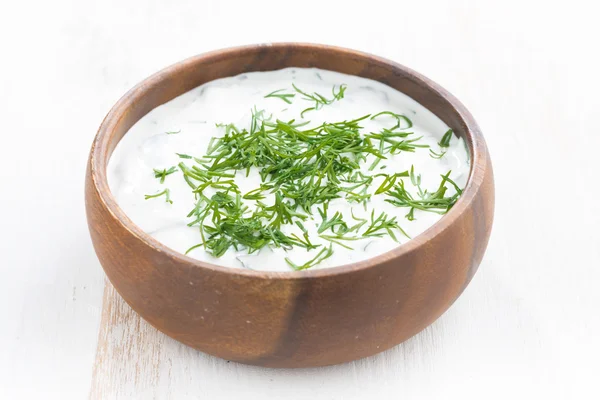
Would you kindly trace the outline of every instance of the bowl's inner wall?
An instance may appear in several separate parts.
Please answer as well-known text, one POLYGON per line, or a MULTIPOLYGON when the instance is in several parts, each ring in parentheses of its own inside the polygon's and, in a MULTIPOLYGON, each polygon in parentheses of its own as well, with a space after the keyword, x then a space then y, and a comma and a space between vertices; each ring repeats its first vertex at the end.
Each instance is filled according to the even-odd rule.
POLYGON ((236 75, 247 72, 276 70, 291 67, 309 68, 314 67, 367 78, 379 81, 406 94, 430 110, 454 130, 455 134, 464 138, 468 146, 471 160, 474 160, 472 137, 468 133, 466 123, 461 114, 447 98, 444 90, 439 87, 437 91, 430 86, 438 86, 411 71, 380 58, 348 50, 314 45, 284 44, 253 46, 219 51, 191 58, 166 69, 154 75, 129 92, 122 101, 131 101, 131 106, 126 109, 120 119, 113 121, 114 127, 108 130, 106 149, 102 162, 104 169, 115 147, 128 130, 139 120, 153 109, 196 87, 213 80, 236 75))

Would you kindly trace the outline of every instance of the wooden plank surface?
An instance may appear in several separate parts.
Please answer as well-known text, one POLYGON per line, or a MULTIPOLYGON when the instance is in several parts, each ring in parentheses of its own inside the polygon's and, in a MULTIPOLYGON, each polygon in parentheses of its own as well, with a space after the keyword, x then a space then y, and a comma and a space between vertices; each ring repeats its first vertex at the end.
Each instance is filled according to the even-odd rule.
POLYGON ((358 5, 313 1, 290 4, 278 1, 246 2, 174 2, 120 1, 86 2, 63 0, 50 3, 13 3, 0 16, 0 41, 7 56, 0 75, 0 96, 4 133, 0 151, 3 215, 0 308, 4 322, 0 338, 6 349, 0 359, 0 398, 91 399, 281 398, 292 399, 417 399, 600 398, 595 380, 598 371, 600 318, 600 263, 598 194, 598 112, 600 108, 597 45, 600 29, 590 2, 505 1, 500 3, 469 1, 400 2, 376 0, 358 5), (83 169, 91 140, 106 110, 133 84, 162 67, 193 54, 221 47, 257 42, 292 40, 319 42, 355 48, 396 60, 434 79, 461 99, 476 117, 486 137, 496 172, 497 212, 489 248, 479 272, 461 298, 431 327, 402 345, 370 358, 326 369, 274 370, 234 364, 196 352, 162 335, 139 318, 106 283, 88 239, 83 209, 83 169))

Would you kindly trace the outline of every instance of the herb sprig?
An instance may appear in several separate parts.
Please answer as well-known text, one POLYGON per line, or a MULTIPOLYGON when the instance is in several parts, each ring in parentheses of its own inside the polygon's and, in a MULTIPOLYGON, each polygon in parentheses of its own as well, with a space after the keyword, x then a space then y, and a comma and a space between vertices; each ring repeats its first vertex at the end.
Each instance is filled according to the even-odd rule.
POLYGON ((308 261, 302 265, 298 265, 293 262, 288 258, 286 256, 285 260, 288 264, 292 268, 297 271, 304 270, 312 267, 320 263, 324 260, 332 256, 333 254, 332 246, 321 249, 319 252, 314 258, 308 261))
POLYGON ((272 92, 263 97, 268 98, 278 98, 287 103, 288 104, 292 104, 292 102, 290 99, 295 97, 295 93, 279 93, 284 91, 287 89, 280 89, 272 92))
POLYGON ((443 136, 439 143, 438 144, 440 147, 440 153, 436 152, 431 149, 430 150, 430 157, 437 159, 441 159, 447 152, 445 149, 449 148, 451 139, 452 139, 453 135, 453 130, 449 129, 443 136))
POLYGON ((414 168, 411 168, 410 178, 413 186, 417 187, 419 194, 418 198, 414 197, 405 187, 404 181, 400 181, 392 190, 386 193, 392 199, 386 199, 387 202, 399 207, 410 207, 409 213, 405 216, 410 220, 414 220, 414 209, 440 214, 444 214, 449 211, 456 202, 462 193, 462 189, 450 178, 451 171, 441 176, 442 180, 436 191, 430 192, 421 189, 421 179, 420 175, 415 175, 414 168), (447 187, 447 183, 454 187, 455 193, 451 196, 446 196, 447 187))
POLYGON ((170 190, 167 188, 162 191, 158 193, 151 195, 145 195, 145 199, 147 200, 153 198, 158 198, 162 196, 165 196, 165 201, 168 203, 173 204, 173 202, 170 198, 170 190))
POLYGON ((346 84, 341 84, 336 91, 335 84, 332 88, 332 92, 333 98, 329 99, 322 95, 316 92, 311 94, 299 89, 295 84, 291 84, 296 92, 302 95, 304 100, 313 101, 315 106, 304 109, 299 116, 304 117, 305 112, 312 111, 320 110, 323 106, 332 104, 333 102, 338 101, 344 98, 344 95, 347 88, 346 84))
MULTIPOLYGON (((233 124, 221 124, 223 136, 211 139, 204 156, 196 158, 187 154, 176 153, 181 160, 178 165, 166 169, 154 169, 154 175, 163 184, 167 176, 179 171, 194 194, 196 203, 188 214, 189 226, 199 228, 201 242, 188 249, 187 253, 201 247, 216 257, 222 257, 229 249, 244 250, 250 255, 266 247, 289 249, 297 247, 316 252, 314 257, 303 264, 297 264, 285 257, 287 264, 295 270, 309 269, 333 255, 333 245, 351 249, 354 241, 387 236, 398 242, 397 233, 409 237, 395 217, 382 212, 377 215, 373 209, 369 219, 357 218, 351 209, 352 221, 338 211, 328 216, 328 203, 337 199, 360 204, 366 209, 371 196, 386 196, 385 201, 396 206, 410 208, 406 218, 413 221, 415 209, 443 214, 448 211, 462 194, 460 187, 445 173, 437 190, 430 192, 421 188, 421 178, 413 170, 388 174, 381 172, 385 165, 377 173, 373 172, 380 162, 390 156, 430 147, 409 131, 413 124, 409 117, 389 111, 367 114, 355 119, 310 126, 310 122, 292 119, 285 121, 266 115, 264 110, 253 109, 249 127, 239 127, 233 124), (238 173, 248 176, 251 172, 260 174, 261 186, 243 194, 234 181, 238 173), (393 122, 378 132, 363 133, 363 122, 376 119, 393 122), (313 242, 305 223, 315 220, 314 213, 319 215, 315 235, 329 243, 328 247, 313 242), (418 193, 414 196, 406 187, 406 177, 418 193), (454 195, 445 194, 449 187, 454 187, 454 195)), ((294 94, 281 89, 268 94, 264 98, 277 98, 288 104, 298 95, 304 100, 315 102, 313 106, 302 111, 300 117, 310 111, 315 111, 344 97, 347 85, 332 88, 332 98, 304 91, 293 84, 294 94)), ((167 202, 171 203, 169 188, 153 195, 145 195, 146 199, 164 196, 167 202)), ((439 143, 440 147, 448 147, 452 133, 450 129, 439 143)))
POLYGON ((159 179, 161 184, 163 184, 165 180, 166 176, 172 174, 177 171, 177 168, 173 166, 168 169, 163 169, 161 170, 157 169, 153 169, 155 178, 159 179))

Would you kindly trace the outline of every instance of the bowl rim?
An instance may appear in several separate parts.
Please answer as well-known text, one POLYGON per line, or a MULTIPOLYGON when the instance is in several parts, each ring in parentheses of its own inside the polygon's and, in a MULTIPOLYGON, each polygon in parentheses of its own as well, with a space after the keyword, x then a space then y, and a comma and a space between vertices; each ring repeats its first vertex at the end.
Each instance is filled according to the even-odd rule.
POLYGON ((428 78, 411 69, 393 61, 369 53, 336 46, 297 42, 278 42, 231 47, 198 54, 166 67, 144 79, 124 94, 110 110, 100 125, 91 147, 88 164, 91 181, 100 200, 105 208, 122 227, 146 245, 170 258, 181 265, 209 270, 215 273, 271 280, 298 280, 338 276, 375 267, 386 261, 400 258, 419 249, 448 228, 468 209, 483 183, 488 157, 486 144, 479 127, 470 113, 458 99, 442 87, 428 78), (337 54, 344 54, 388 65, 394 69, 400 70, 411 79, 445 100, 464 125, 465 137, 471 163, 468 180, 461 196, 454 206, 433 225, 407 242, 379 255, 353 263, 320 269, 279 272, 227 267, 198 260, 166 246, 136 225, 119 206, 109 187, 107 177, 107 168, 109 157, 106 153, 114 131, 130 106, 143 97, 150 89, 193 64, 234 56, 240 52, 265 50, 265 48, 282 49, 291 48, 320 51, 330 51, 337 54))

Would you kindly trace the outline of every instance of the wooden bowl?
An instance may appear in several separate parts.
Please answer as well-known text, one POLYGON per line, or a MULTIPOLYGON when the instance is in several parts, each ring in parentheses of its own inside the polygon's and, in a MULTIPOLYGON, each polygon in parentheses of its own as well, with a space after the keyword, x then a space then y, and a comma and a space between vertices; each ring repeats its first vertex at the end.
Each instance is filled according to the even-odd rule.
POLYGON ((237 362, 270 367, 310 367, 341 363, 372 355, 399 344, 431 324, 456 300, 474 275, 486 249, 493 221, 494 199, 493 171, 487 148, 479 128, 471 115, 458 100, 434 82, 403 66, 375 56, 351 50, 321 45, 286 43, 242 47, 217 51, 193 57, 162 70, 139 84, 122 97, 105 118, 92 145, 86 176, 85 195, 89 229, 97 255, 110 281, 128 304, 153 326, 175 339, 206 353, 237 362), (119 207, 109 189, 106 173, 107 163, 116 145, 133 124, 154 108, 208 81, 252 71, 267 71, 291 67, 315 67, 378 80, 410 96, 434 113, 466 140, 472 163, 469 180, 461 198, 439 222, 409 242, 375 258, 334 268, 280 273, 228 268, 195 260, 164 246, 134 224, 119 207))

